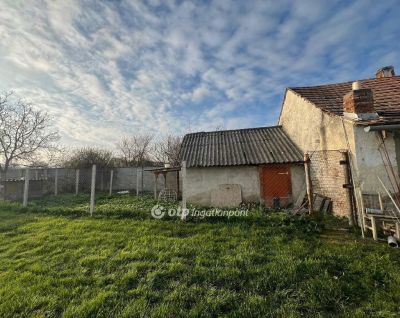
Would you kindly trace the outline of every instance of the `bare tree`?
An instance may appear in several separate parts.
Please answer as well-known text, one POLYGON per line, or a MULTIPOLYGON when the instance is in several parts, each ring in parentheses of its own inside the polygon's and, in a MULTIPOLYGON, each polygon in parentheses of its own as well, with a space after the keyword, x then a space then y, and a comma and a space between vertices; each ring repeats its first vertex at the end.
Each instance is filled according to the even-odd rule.
POLYGON ((171 164, 172 166, 176 166, 180 165, 180 150, 182 141, 182 137, 180 136, 169 135, 154 144, 152 151, 154 157, 157 161, 171 164))
POLYGON ((11 164, 16 161, 28 161, 41 151, 55 147, 54 142, 59 139, 58 133, 52 129, 52 123, 51 119, 47 113, 33 109, 33 105, 21 99, 15 98, 12 92, 8 93, 0 94, 0 155, 2 164, 0 164, 1 171, 6 172, 11 164))
POLYGON ((99 168, 103 168, 112 167, 114 164, 114 156, 112 151, 97 148, 85 147, 84 148, 76 149, 70 156, 66 158, 62 165, 65 167, 78 169, 79 168, 90 168, 95 163, 99 168))
POLYGON ((130 166, 134 165, 139 166, 143 165, 147 161, 149 161, 149 156, 151 145, 153 139, 153 135, 149 134, 142 134, 123 138, 117 145, 117 148, 122 158, 122 159, 126 166, 130 166))

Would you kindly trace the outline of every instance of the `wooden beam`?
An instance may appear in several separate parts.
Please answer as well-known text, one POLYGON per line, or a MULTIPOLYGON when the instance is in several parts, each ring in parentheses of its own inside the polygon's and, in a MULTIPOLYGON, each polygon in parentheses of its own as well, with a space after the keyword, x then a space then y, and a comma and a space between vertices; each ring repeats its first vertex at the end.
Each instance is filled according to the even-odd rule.
POLYGON ((378 197, 379 201, 380 209, 382 212, 383 214, 384 210, 384 206, 381 194, 378 192, 378 197))
POLYGON ((315 213, 313 211, 313 193, 311 176, 310 165, 310 157, 308 153, 305 153, 304 158, 305 175, 306 181, 306 185, 308 201, 309 209, 309 213, 311 214, 315 213))
POLYGON ((378 238, 377 235, 377 229, 375 216, 371 216, 371 222, 372 232, 373 238, 376 242, 378 238))

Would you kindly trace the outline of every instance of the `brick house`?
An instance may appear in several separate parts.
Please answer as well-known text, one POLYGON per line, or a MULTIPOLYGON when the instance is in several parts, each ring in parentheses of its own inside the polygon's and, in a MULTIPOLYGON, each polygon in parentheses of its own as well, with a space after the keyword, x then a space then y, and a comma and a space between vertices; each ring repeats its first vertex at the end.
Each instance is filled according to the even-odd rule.
POLYGON ((287 88, 285 94, 278 123, 303 153, 310 153, 314 191, 333 198, 333 210, 336 215, 350 216, 360 212, 360 201, 363 193, 374 195, 385 192, 378 178, 393 192, 399 192, 398 181, 400 162, 400 77, 395 76, 393 67, 385 67, 377 71, 375 78, 357 81, 307 87, 287 88))

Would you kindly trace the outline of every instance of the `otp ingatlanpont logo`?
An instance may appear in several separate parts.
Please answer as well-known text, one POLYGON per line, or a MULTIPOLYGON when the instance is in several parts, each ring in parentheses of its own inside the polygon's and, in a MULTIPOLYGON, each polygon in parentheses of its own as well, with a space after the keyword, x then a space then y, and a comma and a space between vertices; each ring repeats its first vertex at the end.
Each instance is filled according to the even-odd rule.
POLYGON ((158 219, 159 219, 163 218, 165 214, 164 207, 159 205, 155 205, 151 210, 151 214, 153 218, 158 219))

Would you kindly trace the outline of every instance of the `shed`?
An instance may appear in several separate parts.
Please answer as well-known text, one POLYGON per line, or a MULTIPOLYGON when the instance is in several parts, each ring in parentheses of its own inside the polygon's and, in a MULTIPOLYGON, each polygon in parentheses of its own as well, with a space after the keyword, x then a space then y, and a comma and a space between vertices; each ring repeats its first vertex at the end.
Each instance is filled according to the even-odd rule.
POLYGON ((183 140, 181 150, 181 158, 186 164, 185 194, 188 202, 205 206, 212 206, 227 207, 236 206, 242 203, 261 202, 270 208, 274 205, 286 206, 297 200, 305 187, 304 182, 303 157, 301 152, 280 126, 265 127, 231 130, 193 133, 186 135, 183 140))

